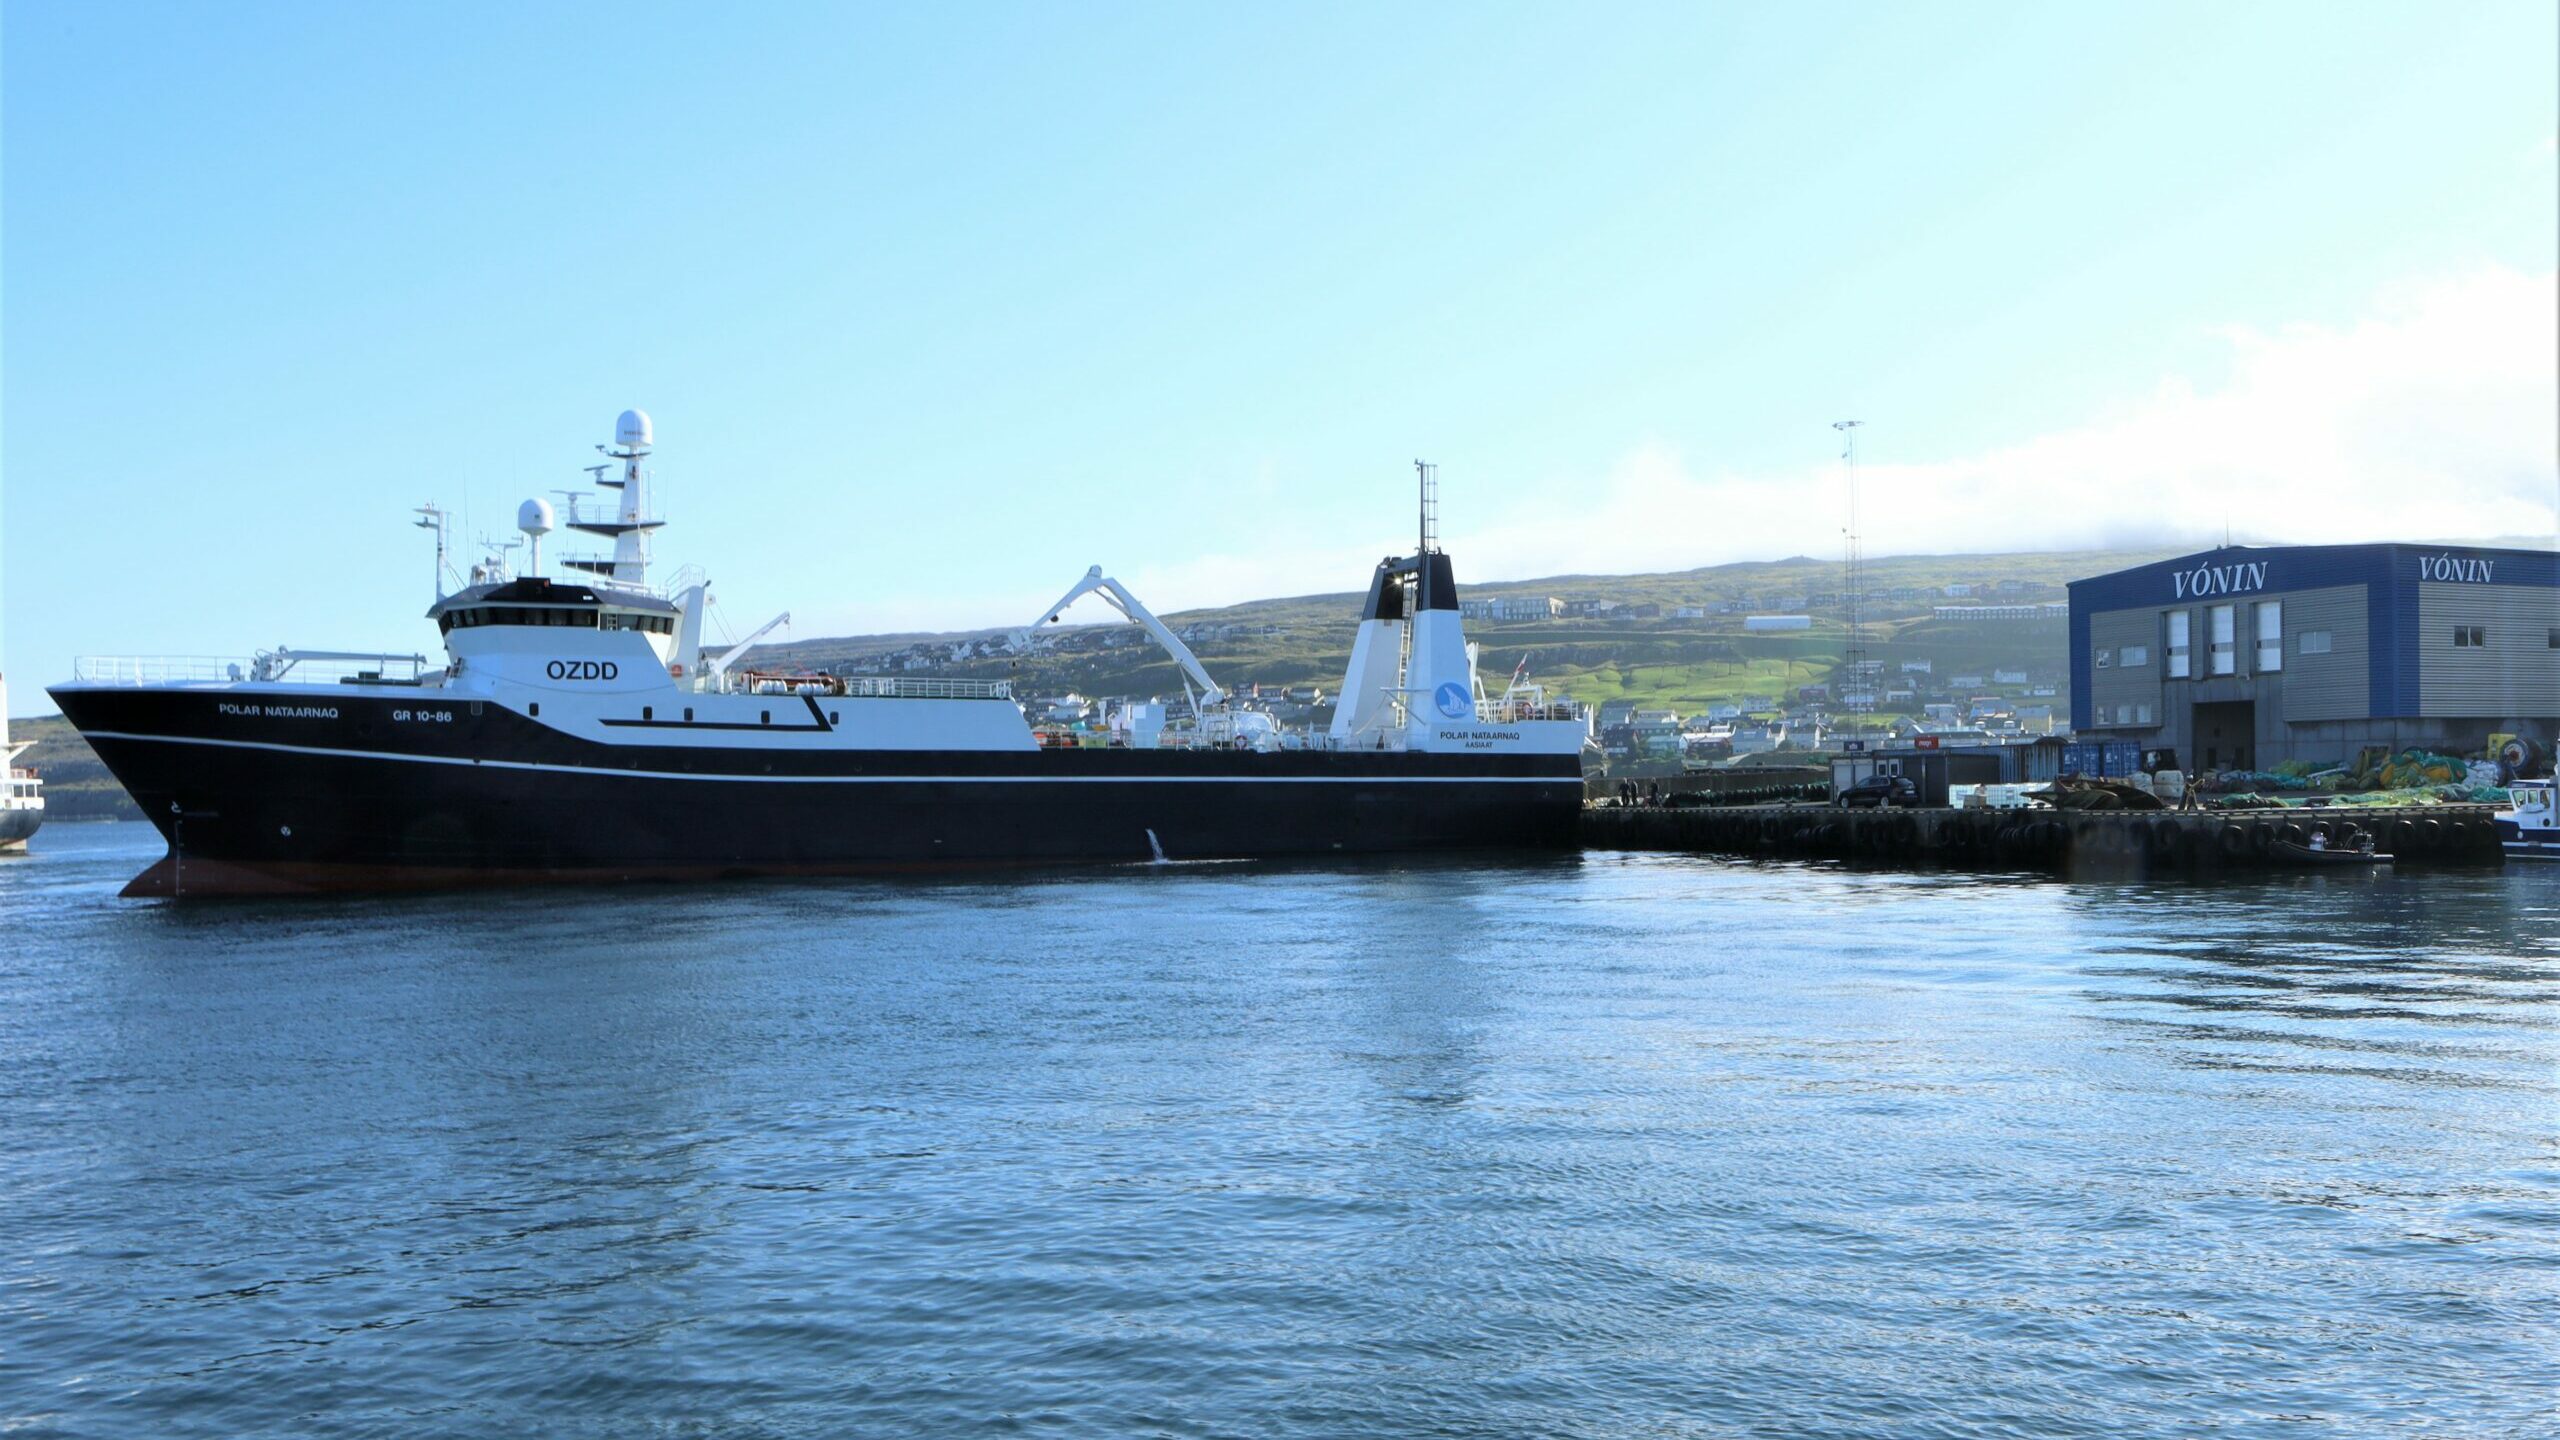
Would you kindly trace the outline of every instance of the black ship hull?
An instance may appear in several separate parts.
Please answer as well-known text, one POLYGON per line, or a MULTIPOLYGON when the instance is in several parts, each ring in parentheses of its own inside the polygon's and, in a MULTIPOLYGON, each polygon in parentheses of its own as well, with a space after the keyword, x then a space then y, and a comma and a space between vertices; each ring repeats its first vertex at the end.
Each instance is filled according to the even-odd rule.
POLYGON ((0 809, 0 851, 14 851, 22 849, 42 825, 45 811, 39 809, 0 809))
POLYGON ((127 887, 126 894, 255 894, 1073 863, 1562 847, 1575 843, 1582 794, 1578 756, 1207 750, 919 751, 599 743, 551 729, 494 703, 428 702, 451 718, 421 724, 422 701, 361 694, 311 704, 209 691, 63 688, 54 698, 168 841, 171 853, 127 887))

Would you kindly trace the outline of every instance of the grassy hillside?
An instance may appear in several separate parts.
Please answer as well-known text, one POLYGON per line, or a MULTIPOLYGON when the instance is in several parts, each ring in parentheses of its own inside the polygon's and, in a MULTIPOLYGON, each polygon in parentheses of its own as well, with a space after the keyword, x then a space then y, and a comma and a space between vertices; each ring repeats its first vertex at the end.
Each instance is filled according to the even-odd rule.
MULTIPOLYGON (((1508 675, 1525 654, 1534 677, 1590 703, 1622 698, 1684 712, 1751 696, 1791 695, 1797 686, 1828 682, 1848 645, 1843 567, 1837 560, 1798 557, 1647 575, 1558 577, 1460 586, 1466 596, 1531 595, 1660 607, 1661 617, 1470 623, 1489 681, 1508 675), (1816 622, 1808 632, 1745 634, 1744 612, 1806 614, 1816 622), (1710 614, 1672 619, 1669 611, 1687 606, 1710 614)), ((1885 557, 1866 563, 1866 649, 1892 679, 1905 661, 1929 661, 1934 678, 2018 668, 2061 692, 2068 644, 2061 623, 1955 624, 1933 619, 1933 606, 2061 600, 2066 581, 2163 558, 2167 551, 1885 557), (1950 585, 1974 586, 1974 596, 1949 597, 1950 585)), ((997 632, 815 639, 774 647, 768 657, 777 662, 1013 679, 1026 694, 1075 690, 1088 695, 1165 695, 1179 690, 1178 671, 1131 626, 1085 626, 1052 631, 1036 656, 950 653, 997 632)), ((1224 685, 1337 684, 1345 666, 1361 595, 1349 591, 1259 601, 1167 615, 1224 685)))
POLYGON ((10 719, 11 739, 39 742, 19 760, 20 766, 36 770, 44 777, 48 820, 141 819, 142 813, 66 720, 57 715, 40 719, 10 719))

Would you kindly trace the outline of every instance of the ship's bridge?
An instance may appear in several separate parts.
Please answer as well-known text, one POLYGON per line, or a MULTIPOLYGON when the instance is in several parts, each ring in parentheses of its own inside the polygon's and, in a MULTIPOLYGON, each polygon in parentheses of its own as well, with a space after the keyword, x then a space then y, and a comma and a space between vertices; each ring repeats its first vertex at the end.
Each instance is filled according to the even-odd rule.
POLYGON ((438 624, 459 676, 465 667, 492 676, 531 680, 561 663, 603 661, 602 672, 621 683, 615 688, 669 684, 675 662, 682 613, 675 604, 645 592, 606 584, 590 585, 535 576, 470 587, 439 600, 427 613, 438 624))
POLYGON ((428 612, 444 634, 484 626, 567 627, 673 636, 678 611, 673 603, 642 592, 558 582, 544 577, 528 577, 471 587, 439 600, 428 612))

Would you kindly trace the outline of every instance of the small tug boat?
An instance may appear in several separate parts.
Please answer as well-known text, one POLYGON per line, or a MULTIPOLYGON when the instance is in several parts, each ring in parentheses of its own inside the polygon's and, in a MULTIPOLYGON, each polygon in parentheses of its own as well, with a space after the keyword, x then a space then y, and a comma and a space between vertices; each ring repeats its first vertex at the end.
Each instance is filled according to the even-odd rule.
POLYGON ((518 523, 532 547, 526 574, 498 555, 448 590, 444 514, 429 505, 418 523, 437 534, 436 623, 446 657, 280 649, 245 660, 88 660, 51 695, 168 841, 168 855, 128 885, 126 895, 262 894, 533 882, 691 878, 1026 864, 1569 847, 1577 837, 1588 721, 1580 708, 1526 684, 1487 694, 1464 636, 1451 560, 1436 542, 1436 476, 1422 465, 1419 546, 1375 567, 1330 728, 1292 731, 1230 697, 1177 635, 1097 566, 1019 632, 1017 649, 1073 602, 1094 594, 1164 647, 1183 673, 1187 715, 1106 745, 1044 746, 1006 681, 752 669, 740 662, 788 613, 723 650, 702 643, 709 582, 691 566, 660 588, 650 585, 649 416, 625 411, 594 482, 618 493, 607 507, 525 501, 518 523), (542 574, 542 540, 555 524, 611 541, 610 554, 563 559, 560 576, 542 574))
POLYGON ((2492 815, 2505 857, 2510 860, 2560 861, 2560 792, 2555 792, 2555 781, 2549 778, 2515 780, 2509 782, 2510 804, 2492 815))

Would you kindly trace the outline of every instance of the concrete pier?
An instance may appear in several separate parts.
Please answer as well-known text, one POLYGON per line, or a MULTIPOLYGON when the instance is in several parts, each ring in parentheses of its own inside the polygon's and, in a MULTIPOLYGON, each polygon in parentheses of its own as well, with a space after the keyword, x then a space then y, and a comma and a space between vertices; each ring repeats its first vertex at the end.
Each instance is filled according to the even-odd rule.
POLYGON ((1920 809, 1850 809, 1821 805, 1614 809, 1593 806, 1583 813, 1582 840, 1589 849, 1679 851, 1988 869, 2206 874, 2286 867, 2282 857, 2270 855, 2278 838, 2305 844, 2317 832, 2337 841, 2349 823, 2376 838, 2376 848, 2405 864, 2499 865, 2503 858, 2487 806, 2434 806, 2388 809, 2201 811, 2107 811, 1920 809))

